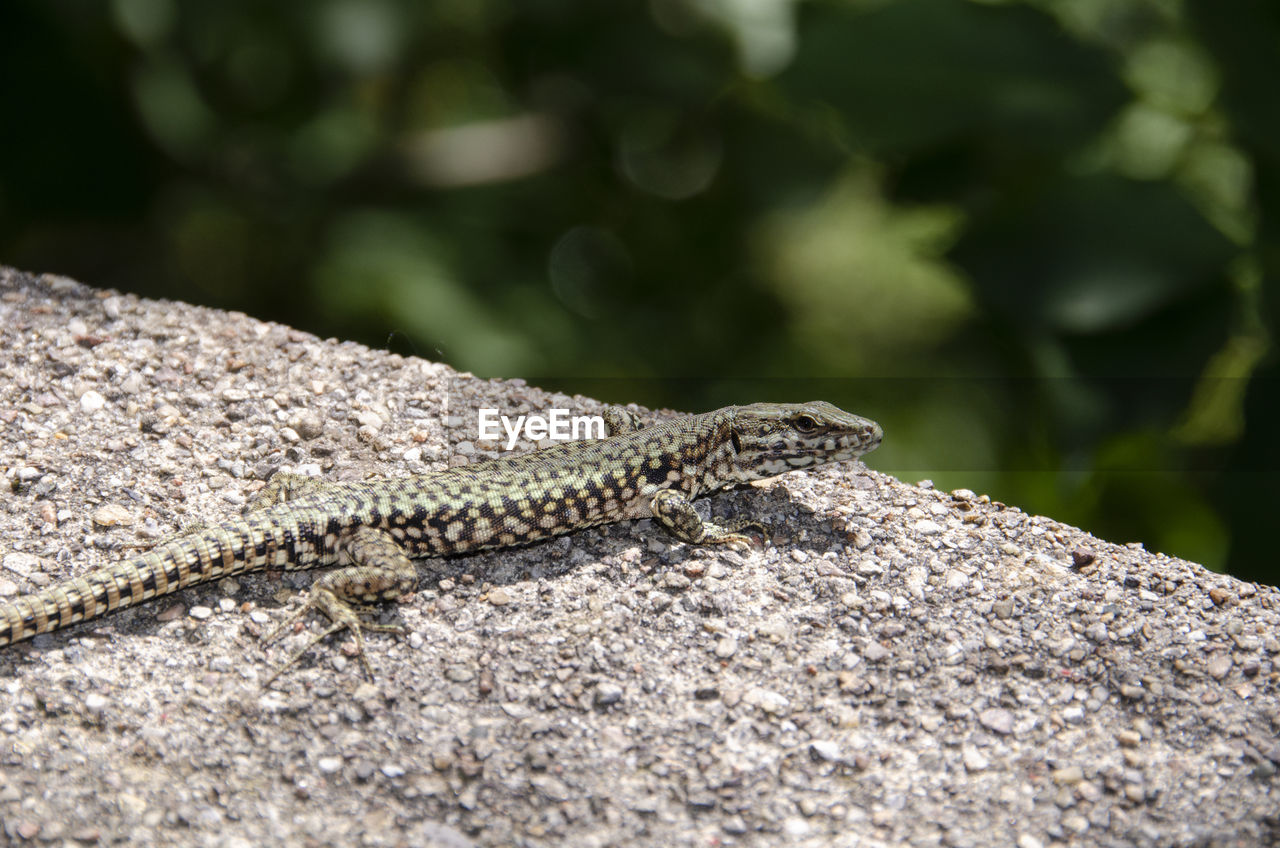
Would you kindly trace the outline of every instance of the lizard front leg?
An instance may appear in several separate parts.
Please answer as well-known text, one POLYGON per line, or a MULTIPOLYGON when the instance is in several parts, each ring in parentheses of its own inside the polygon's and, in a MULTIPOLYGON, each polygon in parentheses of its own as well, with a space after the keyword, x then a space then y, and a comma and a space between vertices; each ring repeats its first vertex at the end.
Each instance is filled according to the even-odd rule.
POLYGON ((736 550, 744 550, 751 546, 752 540, 742 530, 756 530, 763 536, 767 536, 767 528, 759 522, 749 519, 732 521, 720 524, 702 519, 689 499, 680 491, 673 489, 663 489, 656 493, 651 503, 652 517, 677 539, 694 544, 724 544, 736 550))
POLYGON ((365 653, 363 630, 404 633, 403 626, 361 623, 360 614, 374 611, 369 605, 375 602, 392 600, 415 590, 418 575, 403 547, 385 530, 361 527, 352 531, 342 546, 352 563, 325 574, 313 582, 308 599, 302 608, 283 622, 264 638, 263 643, 273 641, 285 629, 314 609, 322 613, 333 623, 313 638, 264 681, 264 687, 295 663, 315 645, 330 635, 345 629, 352 632, 360 660, 371 678, 373 674, 365 653))

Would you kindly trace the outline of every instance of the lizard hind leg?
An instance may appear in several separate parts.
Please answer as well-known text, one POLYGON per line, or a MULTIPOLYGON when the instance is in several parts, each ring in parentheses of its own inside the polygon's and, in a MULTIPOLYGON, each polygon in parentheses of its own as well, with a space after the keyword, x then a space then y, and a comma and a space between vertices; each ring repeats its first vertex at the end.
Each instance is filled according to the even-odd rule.
POLYGON ((332 484, 317 478, 286 472, 278 472, 272 476, 263 487, 250 499, 245 508, 246 513, 252 512, 297 499, 307 495, 317 494, 333 488, 332 484))
POLYGON ((417 582, 416 571, 403 548, 389 533, 380 529, 363 527, 352 531, 345 543, 345 550, 352 563, 329 572, 316 580, 304 605, 263 638, 264 644, 273 641, 285 630, 314 610, 320 612, 332 622, 330 626, 312 638, 286 662, 274 670, 264 682, 264 687, 297 662, 313 647, 333 633, 350 630, 356 644, 356 653, 370 678, 374 675, 366 657, 363 631, 404 633, 403 626, 361 622, 361 614, 373 613, 372 602, 393 600, 414 590, 417 582))

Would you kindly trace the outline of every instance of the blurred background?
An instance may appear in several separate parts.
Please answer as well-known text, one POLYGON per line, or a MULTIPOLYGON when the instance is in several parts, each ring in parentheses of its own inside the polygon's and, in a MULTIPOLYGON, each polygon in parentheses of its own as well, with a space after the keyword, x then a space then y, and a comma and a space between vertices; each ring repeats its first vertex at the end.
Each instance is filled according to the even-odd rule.
POLYGON ((5 0, 0 18, 0 262, 106 287, 228 308, 333 336, 600 399, 700 411, 735 402, 823 398, 881 421, 888 436, 870 466, 945 489, 961 487, 1125 541, 1274 584, 1280 576, 1273 542, 1279 413, 1272 331, 1280 314, 1280 5, 1270 0, 844 0, 652 0, 648 2, 321 0, 309 3, 5 0))

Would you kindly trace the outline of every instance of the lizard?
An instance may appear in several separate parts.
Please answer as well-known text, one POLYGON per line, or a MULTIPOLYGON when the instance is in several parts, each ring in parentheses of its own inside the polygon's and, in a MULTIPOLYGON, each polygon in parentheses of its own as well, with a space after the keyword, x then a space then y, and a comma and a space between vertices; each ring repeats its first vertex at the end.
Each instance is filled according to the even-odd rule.
POLYGON ((794 404, 757 403, 675 418, 645 427, 616 407, 606 417, 608 438, 562 443, 531 452, 408 477, 337 483, 286 472, 274 474, 238 517, 180 532, 136 556, 109 564, 77 577, 0 605, 0 648, 197 585, 234 575, 271 570, 301 570, 342 564, 315 579, 303 606, 263 638, 266 643, 313 610, 323 614, 331 623, 266 680, 264 686, 329 635, 349 629, 366 673, 373 675, 365 653, 363 630, 403 632, 402 626, 363 622, 373 603, 395 600, 416 590, 415 558, 450 556, 523 545, 607 523, 650 517, 678 541, 747 550, 752 541, 746 530, 766 535, 767 528, 750 518, 720 522, 703 519, 690 502, 701 495, 797 469, 854 459, 876 448, 883 437, 880 425, 822 401, 794 404))

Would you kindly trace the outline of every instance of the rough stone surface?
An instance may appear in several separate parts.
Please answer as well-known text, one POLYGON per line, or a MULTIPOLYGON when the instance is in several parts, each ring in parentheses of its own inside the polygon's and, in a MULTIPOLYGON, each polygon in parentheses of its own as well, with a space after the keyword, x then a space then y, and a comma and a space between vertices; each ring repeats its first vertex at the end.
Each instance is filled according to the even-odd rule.
MULTIPOLYGON (((260 682, 304 634, 264 651, 259 642, 312 574, 246 575, 193 589, 0 651, 0 842, 40 844, 433 846, 504 845, 1216 846, 1276 844, 1278 825, 1280 598, 1274 588, 1249 584, 1134 546, 1120 546, 967 491, 936 492, 853 465, 794 475, 717 496, 702 507, 766 520, 770 544, 745 554, 677 544, 641 521, 522 549, 420 564, 421 588, 386 617, 409 627, 409 637, 370 636, 375 681, 364 680, 346 638, 322 646, 265 691, 260 682)), ((598 403, 541 392, 519 381, 483 382, 435 364, 336 342, 234 314, 89 290, 67 280, 0 270, 0 473, 8 486, 0 515, 0 601, 121 557, 177 529, 237 512, 265 478, 281 468, 343 479, 422 472, 497 454, 502 446, 476 439, 474 409, 484 404, 517 414, 557 407, 595 413, 598 403)))

